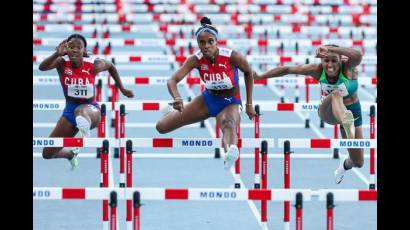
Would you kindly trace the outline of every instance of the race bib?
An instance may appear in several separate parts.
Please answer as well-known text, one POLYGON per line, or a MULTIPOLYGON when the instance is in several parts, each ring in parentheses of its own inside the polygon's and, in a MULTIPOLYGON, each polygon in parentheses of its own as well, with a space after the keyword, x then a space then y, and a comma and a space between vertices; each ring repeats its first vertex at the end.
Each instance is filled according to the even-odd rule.
POLYGON ((348 91, 345 85, 345 84, 342 83, 338 85, 332 85, 324 83, 321 83, 321 89, 323 92, 323 96, 327 96, 328 95, 334 91, 339 91, 343 97, 348 96, 348 91))
POLYGON ((86 84, 88 85, 68 85, 68 96, 75 98, 80 98, 85 99, 92 98, 94 95, 94 86, 90 84, 86 84))
POLYGON ((212 74, 210 75, 204 74, 205 86, 207 89, 214 90, 222 90, 234 88, 233 87, 232 83, 228 76, 224 73, 222 75, 218 74, 212 74))

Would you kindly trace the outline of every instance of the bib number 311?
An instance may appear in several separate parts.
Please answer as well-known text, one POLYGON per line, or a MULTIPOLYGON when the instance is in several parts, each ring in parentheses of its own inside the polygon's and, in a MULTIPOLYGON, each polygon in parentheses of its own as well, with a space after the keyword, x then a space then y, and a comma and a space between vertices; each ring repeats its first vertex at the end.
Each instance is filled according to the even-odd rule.
POLYGON ((69 86, 68 87, 68 96, 76 98, 82 98, 86 99, 90 98, 94 96, 94 92, 93 87, 92 85, 71 85, 69 86))

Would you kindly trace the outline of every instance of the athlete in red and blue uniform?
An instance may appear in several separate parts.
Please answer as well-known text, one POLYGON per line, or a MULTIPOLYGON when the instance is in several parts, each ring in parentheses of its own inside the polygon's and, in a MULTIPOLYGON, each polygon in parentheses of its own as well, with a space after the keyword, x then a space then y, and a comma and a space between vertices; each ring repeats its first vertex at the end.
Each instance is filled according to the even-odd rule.
MULTIPOLYGON (((95 100, 95 76, 100 72, 108 70, 123 94, 128 97, 133 97, 132 91, 125 89, 123 86, 115 66, 111 62, 101 59, 96 59, 88 56, 86 52, 86 40, 81 34, 73 34, 59 44, 54 53, 43 61, 38 68, 42 71, 46 71, 56 68, 64 94, 66 101, 66 105, 62 115, 50 135, 50 137, 74 137, 79 130, 83 137, 88 137, 90 134, 90 130, 96 127, 100 121, 101 117, 99 106, 95 100)), ((78 165, 77 156, 78 152, 78 148, 72 149, 57 147, 45 147, 42 154, 44 159, 61 158, 65 158, 69 160, 73 169, 78 165)))
POLYGON ((188 58, 185 62, 173 75, 167 82, 169 92, 173 98, 173 109, 177 110, 168 113, 157 122, 156 129, 161 133, 167 133, 185 125, 191 124, 215 116, 223 133, 225 169, 229 169, 238 158, 239 152, 237 145, 237 134, 236 129, 240 122, 239 106, 242 106, 239 89, 238 69, 244 73, 246 89, 246 112, 251 120, 256 114, 252 105, 252 95, 253 83, 252 70, 246 59, 242 55, 235 51, 228 49, 217 47, 218 31, 212 24, 209 18, 205 17, 201 19, 201 26, 195 33, 200 50, 188 58), (189 103, 184 106, 183 101, 177 88, 177 83, 183 79, 192 69, 198 69, 201 78, 205 84, 205 89, 201 95, 196 97, 189 103))

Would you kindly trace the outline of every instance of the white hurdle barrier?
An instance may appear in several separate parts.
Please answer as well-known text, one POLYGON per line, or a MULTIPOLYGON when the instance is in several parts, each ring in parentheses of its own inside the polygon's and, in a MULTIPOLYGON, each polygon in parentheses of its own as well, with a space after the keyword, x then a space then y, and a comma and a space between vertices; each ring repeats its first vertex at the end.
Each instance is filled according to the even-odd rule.
POLYGON ((301 139, 293 138, 278 138, 278 147, 283 149, 285 141, 289 141, 292 148, 339 148, 343 149, 352 148, 362 148, 366 149, 377 148, 377 139, 309 139, 299 138, 301 139))
MULTIPOLYGON (((110 147, 126 147, 126 141, 131 140, 134 147, 163 148, 176 148, 180 147, 187 148, 216 148, 222 146, 222 138, 126 138, 120 143, 114 138, 59 138, 37 137, 33 137, 33 147, 101 147, 103 141, 107 140, 110 147)), ((377 139, 305 139, 279 138, 277 147, 281 148, 284 147, 284 141, 288 140, 293 148, 339 148, 343 149, 350 148, 377 148, 377 139)), ((257 139, 253 138, 238 138, 238 147, 243 148, 252 148, 259 147, 263 141, 267 141, 269 147, 274 149, 275 145, 274 139, 264 138, 257 139)))
MULTIPOLYGON (((260 128, 284 128, 289 129, 287 128, 293 129, 293 128, 297 129, 301 128, 299 129, 305 128, 305 124, 295 123, 262 123, 264 124, 260 124, 260 128)), ((155 128, 156 124, 157 123, 143 122, 128 122, 126 123, 125 124, 125 128, 155 128)), ((52 123, 46 122, 44 123, 40 122, 38 123, 33 123, 33 128, 54 128, 56 125, 56 123, 52 123)), ((201 128, 201 125, 198 123, 194 124, 192 124, 181 127, 181 129, 188 128, 201 128)), ((239 128, 254 128, 254 124, 250 123, 242 123, 239 128)), ((334 129, 334 125, 329 125, 325 122, 324 127, 325 128, 334 129)), ((369 129, 371 125, 367 124, 363 124, 362 127, 364 129, 369 129)), ((377 128, 377 124, 375 127, 377 128)))
MULTIPOLYGON (((115 18, 110 24, 110 19, 106 17, 108 24, 99 27, 89 23, 82 25, 67 25, 49 24, 43 25, 37 23, 33 24, 33 32, 45 31, 46 32, 52 31, 66 33, 78 31, 91 33, 95 31, 104 32, 108 30, 112 33, 137 32, 149 32, 160 33, 161 29, 169 32, 167 33, 177 33, 181 31, 186 33, 197 30, 197 25, 177 25, 167 24, 163 25, 155 24, 123 25, 117 24, 118 18, 115 18)), ((283 37, 278 39, 264 39, 267 40, 272 40, 272 42, 269 41, 266 45, 275 44, 283 42, 285 47, 291 46, 294 47, 294 42, 300 40, 300 45, 313 46, 323 44, 334 43, 334 40, 340 40, 338 39, 306 39, 302 38, 290 39, 286 39, 283 37)), ((352 33, 352 35, 359 35, 364 33, 371 38, 377 36, 377 27, 361 26, 356 27, 343 25, 337 27, 337 29, 341 35, 348 36, 352 33)), ((263 33, 266 31, 269 33, 275 33, 279 32, 281 35, 286 36, 294 33, 291 26, 287 25, 278 25, 274 27, 270 25, 251 25, 252 31, 256 33, 263 33)), ((229 18, 226 23, 214 24, 222 34, 237 33, 246 33, 246 29, 249 29, 249 25, 245 24, 241 25, 232 25, 229 18)), ((329 34, 330 31, 335 29, 335 27, 322 25, 314 26, 305 26, 303 25, 299 27, 301 31, 312 34, 325 36, 329 34)), ((367 47, 372 45, 372 41, 369 42, 365 39, 354 40, 350 39, 351 44, 343 42, 343 43, 339 45, 346 46, 358 45, 367 47)), ((41 16, 35 13, 33 15, 33 21, 36 22, 41 16)), ((42 45, 43 44, 42 40, 38 41, 32 41, 38 45, 42 45)), ((91 21, 93 16, 83 15, 91 21)), ((74 15, 70 16, 68 21, 73 21, 74 15)), ((96 21, 102 21, 102 18, 97 17, 96 21)), ((225 39, 221 39, 217 42, 221 43, 225 39)), ((335 16, 333 15, 329 15, 329 19, 335 16)), ((326 16, 321 18, 326 21, 326 16)), ((319 7, 325 7, 323 4, 319 7)), ((148 17, 152 17, 151 13, 148 17)), ((276 9, 277 5, 274 6, 276 9)), ((61 20, 61 15, 59 19, 61 20)))
MULTIPOLYGON (((302 111, 317 112, 319 105, 319 101, 314 101, 307 103, 299 102, 301 103, 286 103, 274 102, 271 100, 255 100, 253 103, 260 106, 261 111, 302 111)), ((119 110, 120 105, 124 104, 128 112, 129 111, 153 111, 160 110, 164 108, 169 105, 170 101, 161 100, 163 101, 132 101, 114 102, 116 103, 108 102, 97 102, 101 105, 106 104, 106 110, 119 110), (111 105, 114 104, 114 107, 111 105)), ((63 110, 65 106, 66 102, 63 100, 50 100, 33 100, 33 110, 63 110)), ((370 106, 374 105, 377 109, 377 103, 371 102, 361 102, 362 110, 366 112, 370 110, 370 106)), ((186 100, 184 103, 188 103, 186 100)))
POLYGON ((326 194, 330 192, 335 193, 335 199, 339 201, 377 201, 377 190, 340 189, 321 189, 317 190, 305 189, 239 189, 213 188, 108 188, 88 187, 84 188, 44 187, 33 187, 33 200, 53 200, 70 199, 99 200, 108 199, 111 191, 117 191, 117 200, 125 200, 132 199, 133 191, 139 191, 141 196, 141 200, 183 200, 206 201, 235 201, 258 200, 283 201, 294 201, 297 192, 303 193, 304 201, 310 201, 314 196, 320 201, 326 200, 326 194))
MULTIPOLYGON (((376 47, 377 39, 371 38, 359 41, 351 39, 284 39, 238 39, 232 38, 234 39, 222 39, 218 40, 218 44, 233 48, 242 47, 279 47, 282 45, 284 49, 289 49, 298 46, 298 49, 309 49, 318 44, 337 44, 343 47, 351 47, 357 45, 369 49, 373 49, 376 47)), ((134 39, 112 38, 105 39, 89 38, 87 43, 90 47, 94 46, 98 43, 103 46, 110 44, 114 47, 127 47, 131 46, 136 47, 140 46, 141 47, 151 46, 164 48, 171 47, 188 47, 196 44, 198 42, 194 39, 182 39, 178 38, 164 39, 134 39)), ((62 38, 33 38, 33 46, 56 46, 61 42, 62 38)), ((326 30, 328 28, 322 28, 326 30)))
MULTIPOLYGON (((124 138, 119 144, 117 139, 113 138, 60 138, 38 137, 33 137, 33 147, 101 147, 104 140, 107 140, 110 147, 126 147, 126 143, 129 139, 133 143, 133 147, 140 148, 146 147, 151 148, 176 148, 180 147, 187 148, 216 148, 222 147, 222 138, 124 138)), ((268 139, 242 138, 238 138, 238 148, 252 148, 259 147, 263 141, 267 141, 269 147, 274 147, 274 139, 268 139)))
MULTIPOLYGON (((304 77, 290 77, 272 78, 264 80, 255 80, 253 85, 282 85, 291 86, 318 85, 319 83, 310 77, 304 77)), ((166 85, 167 80, 169 80, 169 76, 150 77, 144 76, 121 76, 122 83, 125 85, 166 85)), ((46 85, 59 85, 61 84, 58 76, 50 76, 35 75, 33 78, 33 85, 37 86, 46 85)), ((358 84, 366 86, 377 86, 377 78, 373 77, 360 75, 358 79, 358 84)), ((194 84, 200 85, 200 77, 187 77, 182 81, 177 84, 187 85, 191 84, 196 85, 194 84)), ((103 84, 108 84, 107 76, 97 76, 95 82, 101 79, 103 84)), ((244 86, 245 82, 243 77, 239 77, 239 84, 244 86)))
MULTIPOLYGON (((97 57, 110 60, 115 57, 116 63, 141 63, 164 64, 183 63, 187 58, 187 56, 163 55, 131 55, 118 54, 114 55, 94 55, 97 57)), ((249 63, 261 64, 276 63, 274 64, 287 63, 294 63, 305 64, 308 59, 310 63, 318 63, 318 59, 309 55, 277 56, 279 55, 248 55, 246 58, 249 63)), ((370 56, 365 55, 362 60, 362 64, 369 65, 377 65, 377 56, 370 56)), ((49 55, 38 54, 33 54, 33 63, 38 63, 46 59, 49 55)))

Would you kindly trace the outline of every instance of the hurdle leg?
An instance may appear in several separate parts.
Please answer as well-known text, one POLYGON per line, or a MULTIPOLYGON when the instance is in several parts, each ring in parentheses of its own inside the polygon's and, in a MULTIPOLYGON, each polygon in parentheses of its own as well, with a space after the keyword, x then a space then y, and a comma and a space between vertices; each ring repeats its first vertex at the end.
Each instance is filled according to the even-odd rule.
POLYGON ((334 225, 333 210, 334 206, 333 193, 329 192, 330 193, 327 193, 326 201, 327 215, 327 222, 326 220, 327 226, 327 230, 334 230, 334 225))
MULTIPOLYGON (((267 178, 268 158, 267 156, 268 152, 268 146, 266 141, 263 141, 261 145, 261 171, 261 178, 262 176, 261 185, 262 189, 267 189, 267 178)), ((261 200, 261 217, 262 229, 266 229, 267 227, 267 200, 261 200)))
MULTIPOLYGON (((259 189, 260 187, 260 182, 259 165, 260 161, 259 156, 259 150, 261 150, 257 147, 255 148, 254 157, 254 172, 255 176, 254 181, 254 188, 259 189)), ((255 105, 255 109, 256 115, 254 120, 255 120, 255 131, 254 135, 256 139, 260 137, 260 109, 259 105, 255 105)))
MULTIPOLYGON (((334 148, 333 151, 333 158, 335 159, 339 159, 339 150, 338 148, 334 148)), ((334 127, 334 139, 338 139, 338 124, 335 124, 334 127)))
POLYGON ((295 206, 296 210, 296 221, 295 219, 296 230, 302 230, 303 224, 302 214, 303 202, 303 197, 302 193, 298 192, 296 195, 296 202, 295 206))
MULTIPOLYGON (((370 180, 369 189, 375 189, 375 150, 376 149, 372 148, 370 150, 370 168, 370 180)), ((373 104, 370 108, 370 139, 375 139, 375 107, 373 104)))
POLYGON ((140 205, 141 207, 140 198, 140 193, 139 191, 135 191, 133 194, 133 209, 134 207, 133 214, 134 212, 133 219, 133 230, 140 230, 140 205))
MULTIPOLYGON (((132 152, 133 154, 132 146, 132 142, 131 140, 127 140, 126 145, 126 187, 131 189, 132 185, 132 152)), ((126 218, 127 230, 131 230, 133 229, 133 225, 132 220, 133 222, 133 217, 132 200, 126 200, 126 218)), ((134 201, 134 212, 135 210, 135 202, 137 201, 134 201)), ((139 213, 137 213, 137 214, 139 218, 139 213)), ((134 224, 134 230, 135 228, 135 222, 134 224)), ((137 211, 139 212, 139 207, 137 211)), ((135 218, 135 213, 134 215, 134 220, 135 218)), ((139 221, 138 220, 138 225, 139 225, 139 221)), ((139 226, 138 227, 137 229, 139 229, 139 226)))
POLYGON ((113 190, 110 194, 110 205, 110 230, 116 230, 117 228, 117 193, 114 191, 113 190))
MULTIPOLYGON (((289 141, 285 141, 284 144, 284 189, 290 189, 290 143, 289 141)), ((290 228, 290 201, 284 201, 284 230, 289 230, 290 228)))
MULTIPOLYGON (((109 157, 108 159, 109 151, 109 142, 106 140, 104 140, 101 154, 100 158, 101 164, 101 171, 102 181, 100 185, 100 187, 108 187, 109 177, 108 172, 109 174, 108 167, 108 163, 109 157)), ((102 217, 103 221, 103 228, 104 230, 108 230, 109 229, 109 225, 108 200, 106 199, 104 200, 103 201, 103 213, 102 217)))
MULTIPOLYGON (((220 138, 220 132, 219 123, 215 117, 215 124, 216 138, 220 138)), ((218 147, 219 148, 215 148, 215 153, 214 158, 219 159, 221 156, 220 152, 220 148, 218 147)))
MULTIPOLYGON (((235 163, 235 175, 234 177, 235 183, 234 187, 236 188, 240 188, 240 156, 241 148, 239 144, 238 145, 239 154, 238 158, 235 163)), ((240 124, 238 124, 237 127, 237 132, 238 142, 240 138, 240 124)))

